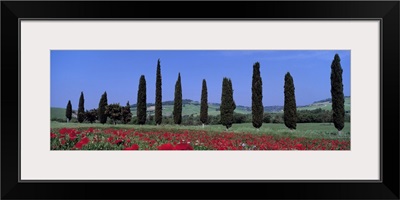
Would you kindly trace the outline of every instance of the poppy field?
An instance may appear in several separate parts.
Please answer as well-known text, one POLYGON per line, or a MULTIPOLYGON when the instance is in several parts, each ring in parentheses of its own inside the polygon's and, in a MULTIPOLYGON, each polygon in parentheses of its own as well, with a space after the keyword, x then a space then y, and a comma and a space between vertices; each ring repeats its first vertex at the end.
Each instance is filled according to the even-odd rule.
POLYGON ((76 128, 52 128, 50 131, 50 146, 51 150, 350 150, 350 140, 342 139, 320 138, 295 137, 272 135, 260 133, 232 132, 227 131, 219 132, 204 130, 162 130, 158 129, 150 130, 143 130, 132 128, 124 128, 120 129, 116 128, 80 127, 76 128))

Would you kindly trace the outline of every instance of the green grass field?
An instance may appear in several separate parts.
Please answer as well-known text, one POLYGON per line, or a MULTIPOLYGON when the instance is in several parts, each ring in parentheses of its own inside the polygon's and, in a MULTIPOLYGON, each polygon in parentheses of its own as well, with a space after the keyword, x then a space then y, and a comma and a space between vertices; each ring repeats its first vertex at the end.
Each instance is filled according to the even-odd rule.
MULTIPOLYGON (((297 123, 297 129, 292 131, 286 128, 284 124, 280 124, 264 123, 262 127, 258 131, 253 127, 251 123, 245 123, 241 124, 234 124, 229 130, 229 132, 263 134, 278 136, 291 137, 319 138, 334 139, 341 139, 350 140, 350 123, 346 123, 341 136, 336 135, 337 131, 333 124, 325 123, 297 123)), ((221 125, 209 125, 202 128, 202 126, 189 126, 167 125, 156 126, 154 125, 144 125, 142 126, 130 124, 119 124, 115 125, 94 123, 95 124, 85 123, 63 123, 51 121, 51 128, 56 128, 56 129, 65 127, 70 128, 90 128, 88 127, 99 128, 132 129, 144 131, 156 131, 158 130, 174 132, 185 130, 203 130, 211 132, 222 132, 226 131, 225 127, 221 125)))

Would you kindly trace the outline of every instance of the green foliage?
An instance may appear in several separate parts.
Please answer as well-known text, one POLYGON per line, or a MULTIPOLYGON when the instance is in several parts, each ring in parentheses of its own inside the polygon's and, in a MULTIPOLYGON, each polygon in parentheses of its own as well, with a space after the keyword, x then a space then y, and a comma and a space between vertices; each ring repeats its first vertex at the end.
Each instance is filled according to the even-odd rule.
POLYGON ((122 122, 125 124, 129 123, 131 121, 132 117, 132 113, 131 113, 129 101, 128 101, 125 107, 122 108, 122 122))
POLYGON ((271 115, 268 113, 264 113, 263 116, 263 123, 271 123, 271 115))
POLYGON ((331 68, 331 87, 332 103, 332 107, 333 115, 332 113, 333 121, 334 125, 337 130, 340 131, 344 128, 345 108, 344 107, 344 95, 343 90, 342 75, 343 71, 341 67, 339 54, 335 54, 334 60, 332 61, 331 68))
POLYGON ((67 122, 69 122, 71 120, 72 116, 72 105, 70 100, 69 99, 66 109, 66 114, 67 122))
POLYGON ((253 66, 252 88, 252 123, 254 127, 258 129, 262 126, 264 109, 262 101, 263 96, 262 93, 262 79, 260 73, 260 66, 259 62, 256 62, 253 66))
POLYGON ((233 117, 233 123, 243 123, 250 122, 252 121, 248 119, 247 115, 240 113, 238 113, 234 112, 233 117))
POLYGON ((181 124, 182 120, 182 94, 181 79, 180 72, 178 75, 178 78, 175 85, 174 105, 173 115, 174 117, 174 123, 177 124, 181 124))
POLYGON ((106 108, 108 104, 107 95, 107 94, 105 91, 104 93, 101 97, 98 108, 98 118, 101 124, 103 124, 107 122, 107 117, 108 117, 106 113, 106 108))
POLYGON ((78 122, 82 123, 84 121, 85 117, 84 102, 84 96, 82 91, 80 96, 79 103, 78 112, 77 116, 78 122))
POLYGON ((141 75, 139 83, 138 93, 137 98, 137 120, 138 124, 145 124, 146 122, 147 113, 146 98, 146 83, 145 76, 143 75, 141 75))
POLYGON ((231 80, 225 77, 223 79, 222 89, 221 102, 220 108, 221 118, 221 124, 225 126, 228 130, 232 125, 233 121, 233 114, 236 107, 236 105, 233 98, 233 91, 232 84, 231 80))
POLYGON ((272 123, 280 123, 278 124, 283 123, 283 115, 281 114, 277 114, 279 113, 275 114, 273 118, 272 123))
POLYGON ((89 110, 86 110, 85 115, 85 120, 91 123, 95 122, 98 116, 97 117, 98 113, 97 109, 90 109, 92 110, 87 111, 89 110))
POLYGON ((160 60, 158 59, 157 67, 156 82, 156 92, 155 109, 155 121, 158 125, 162 123, 162 82, 160 64, 160 60))
POLYGON ((106 105, 106 109, 105 114, 112 120, 113 124, 114 124, 118 123, 116 122, 122 119, 122 109, 119 103, 113 103, 115 104, 111 104, 107 106, 106 105))
POLYGON ((295 96, 295 89, 293 79, 289 72, 285 75, 284 96, 284 115, 283 117, 285 125, 290 129, 296 129, 297 116, 297 112, 295 96))
POLYGON ((208 96, 206 80, 204 79, 203 78, 202 87, 201 100, 200 117, 200 121, 204 124, 206 124, 208 120, 208 96))

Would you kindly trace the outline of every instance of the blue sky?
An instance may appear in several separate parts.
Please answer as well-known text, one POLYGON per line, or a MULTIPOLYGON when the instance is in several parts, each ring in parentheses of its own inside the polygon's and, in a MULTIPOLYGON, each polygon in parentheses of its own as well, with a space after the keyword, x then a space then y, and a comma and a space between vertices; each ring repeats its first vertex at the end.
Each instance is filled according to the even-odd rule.
POLYGON ((147 103, 155 103, 155 84, 157 60, 161 60, 162 86, 162 101, 173 100, 174 96, 174 87, 179 73, 181 73, 183 98, 200 101, 201 94, 202 80, 206 78, 208 90, 208 102, 220 103, 223 77, 231 78, 234 91, 234 99, 237 105, 251 106, 251 88, 253 64, 259 61, 263 87, 263 106, 283 105, 284 99, 284 76, 288 71, 292 75, 295 86, 295 92, 297 105, 306 105, 316 101, 331 97, 330 90, 330 67, 335 54, 339 54, 343 71, 344 94, 350 97, 350 50, 344 50, 51 50, 51 107, 65 107, 70 99, 73 109, 77 109, 80 94, 82 90, 85 98, 85 109, 97 108, 101 96, 106 90, 108 97, 108 103, 119 103, 124 106, 128 101, 134 105, 137 100, 137 93, 140 75, 145 75, 147 86, 147 103))

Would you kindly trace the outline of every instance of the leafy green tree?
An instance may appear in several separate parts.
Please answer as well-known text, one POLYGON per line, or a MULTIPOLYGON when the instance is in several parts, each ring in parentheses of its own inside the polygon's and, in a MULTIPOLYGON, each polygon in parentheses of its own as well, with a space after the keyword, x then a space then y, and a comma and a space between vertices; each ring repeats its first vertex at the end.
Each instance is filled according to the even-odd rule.
POLYGON ((182 94, 181 79, 180 72, 178 75, 178 78, 175 85, 175 86, 174 105, 173 110, 174 123, 180 125, 182 121, 182 94))
POLYGON ((122 119, 122 111, 121 107, 119 103, 113 103, 115 104, 111 104, 107 106, 106 105, 106 109, 105 114, 110 117, 110 118, 113 122, 115 126, 116 125, 118 121, 122 119))
POLYGON ((338 131, 339 136, 344 126, 345 111, 344 104, 345 100, 344 99, 342 76, 343 71, 340 62, 340 58, 338 54, 335 54, 334 60, 332 61, 331 68, 331 88, 332 102, 332 106, 333 116, 332 114, 333 122, 335 127, 338 131))
POLYGON ((297 110, 295 96, 295 89, 293 79, 289 72, 287 72, 285 76, 284 95, 284 117, 283 115, 285 125, 291 130, 296 129, 297 115, 297 110))
POLYGON ((208 99, 207 88, 206 81, 207 80, 203 79, 202 86, 201 101, 200 116, 200 120, 202 123, 203 128, 204 128, 204 124, 208 122, 208 99))
POLYGON ((253 66, 252 88, 252 123, 254 127, 258 130, 262 126, 264 109, 262 101, 263 96, 262 93, 262 79, 260 73, 260 66, 259 62, 256 62, 253 66))
POLYGON ((128 101, 126 106, 122 108, 122 120, 124 124, 126 124, 130 122, 132 118, 131 108, 129 102, 130 101, 128 101))
POLYGON ((160 59, 158 59, 157 67, 156 80, 156 91, 155 110, 155 119, 156 125, 160 125, 162 122, 162 81, 160 65, 160 59))
POLYGON ((106 113, 106 108, 108 104, 107 95, 107 94, 105 91, 104 93, 101 97, 98 108, 98 119, 101 124, 103 124, 107 122, 107 117, 108 117, 106 113))
POLYGON ((138 124, 142 125, 146 123, 147 112, 146 95, 146 83, 145 76, 143 75, 141 75, 139 83, 138 93, 137 98, 137 120, 138 124))
POLYGON ((84 102, 84 96, 82 91, 80 96, 79 103, 77 118, 78 122, 81 123, 83 122, 85 117, 84 102))
POLYGON ((221 100, 220 111, 221 121, 220 119, 221 124, 225 126, 227 130, 232 126, 233 120, 233 114, 236 107, 236 105, 233 98, 233 93, 232 84, 231 80, 225 77, 223 78, 222 91, 221 100))
POLYGON ((95 122, 96 118, 97 119, 98 112, 97 109, 92 109, 88 111, 87 109, 85 113, 85 119, 89 122, 91 123, 95 122))
POLYGON ((69 122, 71 120, 72 116, 72 106, 70 101, 69 99, 66 109, 66 114, 67 122, 69 122))

